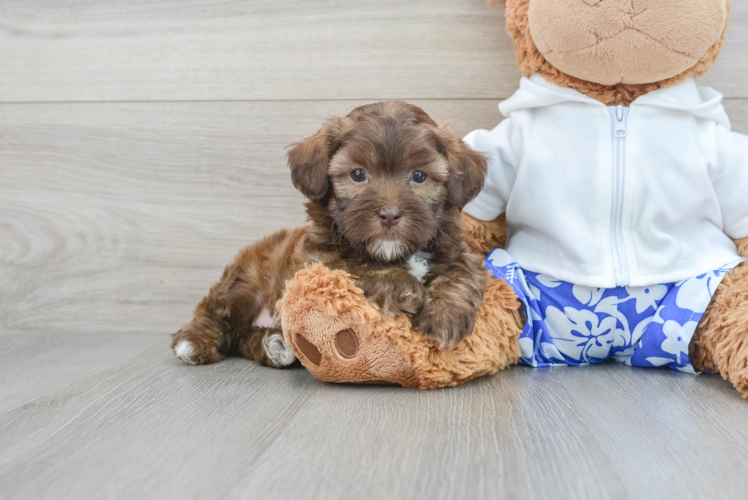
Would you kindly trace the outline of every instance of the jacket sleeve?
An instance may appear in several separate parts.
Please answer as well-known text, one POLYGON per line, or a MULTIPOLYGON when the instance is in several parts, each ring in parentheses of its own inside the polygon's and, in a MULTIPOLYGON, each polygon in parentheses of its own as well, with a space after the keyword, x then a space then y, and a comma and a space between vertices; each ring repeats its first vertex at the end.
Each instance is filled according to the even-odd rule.
POLYGON ((483 190, 473 201, 464 207, 463 211, 481 221, 492 221, 504 213, 515 181, 517 160, 513 124, 511 118, 507 118, 491 131, 483 130, 476 130, 467 135, 463 140, 475 150, 486 154, 488 161, 488 172, 483 190))
POLYGON ((717 138, 716 142, 718 163, 716 175, 713 182, 715 191, 720 205, 724 226, 724 231, 731 239, 740 239, 748 236, 748 136, 732 132, 726 127, 718 125, 716 130, 717 138))

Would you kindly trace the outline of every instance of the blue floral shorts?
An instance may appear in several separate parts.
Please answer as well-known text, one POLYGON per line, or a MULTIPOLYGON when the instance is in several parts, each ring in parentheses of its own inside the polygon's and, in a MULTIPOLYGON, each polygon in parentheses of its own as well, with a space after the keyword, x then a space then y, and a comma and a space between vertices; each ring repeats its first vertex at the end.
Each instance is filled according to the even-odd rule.
POLYGON ((690 341, 717 288, 726 274, 745 259, 740 259, 709 273, 677 283, 639 287, 622 287, 606 289, 574 285, 522 269, 504 249, 496 249, 486 258, 485 267, 495 275, 510 284, 525 307, 526 324, 520 336, 521 363, 535 367, 591 364, 613 359, 630 366, 651 367, 668 367, 681 371, 695 373, 688 354, 690 341))

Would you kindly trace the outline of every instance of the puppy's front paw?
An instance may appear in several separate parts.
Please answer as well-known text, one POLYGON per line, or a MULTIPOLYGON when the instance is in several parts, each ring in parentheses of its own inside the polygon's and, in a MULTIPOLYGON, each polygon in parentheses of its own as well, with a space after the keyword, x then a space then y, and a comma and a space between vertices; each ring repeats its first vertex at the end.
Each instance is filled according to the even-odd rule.
POLYGON ((458 310, 441 300, 432 300, 426 304, 414 318, 413 323, 421 333, 439 342, 441 348, 454 348, 457 343, 472 333, 475 322, 475 312, 458 310))
POLYGON ((400 314, 404 312, 414 314, 422 307, 426 297, 426 288, 416 279, 409 275, 404 279, 399 279, 383 282, 379 284, 368 294, 370 299, 376 303, 384 310, 394 315, 400 314))
POLYGON ((426 298, 426 288, 417 280, 410 280, 396 283, 394 287, 397 307, 400 311, 415 314, 423 305, 426 298))

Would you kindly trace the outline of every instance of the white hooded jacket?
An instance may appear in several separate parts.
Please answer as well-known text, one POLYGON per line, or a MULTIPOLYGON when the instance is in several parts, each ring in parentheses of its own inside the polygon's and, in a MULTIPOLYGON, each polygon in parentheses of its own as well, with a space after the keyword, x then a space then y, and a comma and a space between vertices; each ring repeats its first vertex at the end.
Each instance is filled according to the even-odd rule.
POLYGON ((689 80, 671 88, 654 91, 635 100, 629 108, 607 106, 572 89, 555 86, 537 75, 522 79, 519 90, 498 107, 506 119, 492 131, 478 130, 469 134, 464 142, 489 156, 489 170, 484 191, 463 210, 481 220, 490 221, 505 213, 508 224, 508 251, 524 269, 575 284, 603 288, 673 283, 712 271, 739 258, 733 239, 748 237, 748 137, 730 131, 730 122, 722 105, 722 95, 689 80))

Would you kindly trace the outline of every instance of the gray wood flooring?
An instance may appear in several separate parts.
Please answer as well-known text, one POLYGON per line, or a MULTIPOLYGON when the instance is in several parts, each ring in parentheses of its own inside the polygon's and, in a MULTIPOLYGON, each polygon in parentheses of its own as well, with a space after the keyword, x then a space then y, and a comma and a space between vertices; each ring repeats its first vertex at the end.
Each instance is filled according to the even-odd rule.
MULTIPOLYGON (((239 248, 277 229, 303 224, 302 197, 292 189, 284 160, 285 146, 315 132, 327 116, 346 113, 358 104, 392 98, 408 99, 463 132, 495 126, 501 119, 495 106, 517 88, 519 76, 503 25, 503 9, 478 0, 221 0, 89 1, 3 0, 0 4, 0 499, 326 498, 613 498, 746 498, 748 489, 748 403, 716 376, 693 377, 659 370, 633 370, 619 365, 539 371, 518 367, 455 389, 421 392, 391 387, 325 386, 300 368, 276 372, 236 358, 211 367, 183 367, 168 351, 169 335, 189 319, 193 307, 239 248)), ((732 26, 723 57, 703 82, 723 92, 736 130, 748 134, 748 0, 732 0, 732 26)))
POLYGON ((745 402, 717 376, 691 377, 663 370, 636 370, 613 364, 585 369, 564 368, 540 371, 521 367, 453 389, 423 392, 392 387, 327 385, 316 381, 302 368, 278 371, 235 358, 214 366, 185 368, 167 350, 167 336, 135 333, 22 333, 0 335, 0 498, 100 498, 535 498, 745 498, 748 431, 745 402))

